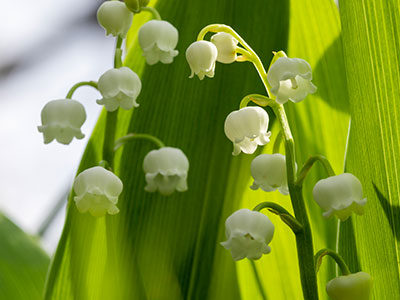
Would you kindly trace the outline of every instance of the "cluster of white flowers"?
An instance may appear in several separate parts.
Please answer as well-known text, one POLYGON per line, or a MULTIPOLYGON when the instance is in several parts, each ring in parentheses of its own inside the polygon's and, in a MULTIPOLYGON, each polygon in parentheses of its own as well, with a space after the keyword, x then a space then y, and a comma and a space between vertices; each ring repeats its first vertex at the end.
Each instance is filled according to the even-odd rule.
MULTIPOLYGON (((226 235, 228 240, 221 244, 231 251, 234 260, 239 260, 244 258, 257 259, 264 253, 268 253, 270 249, 267 245, 271 240, 273 231, 269 231, 272 225, 267 217, 260 213, 243 209, 236 212, 226 220, 226 235)), ((269 69, 266 78, 270 87, 270 91, 278 104, 284 104, 289 100, 296 103, 305 99, 308 94, 316 93, 317 88, 312 82, 312 69, 308 62, 299 58, 292 58, 281 56, 275 60, 269 69)), ((324 217, 335 215, 344 222, 352 213, 362 214, 366 199, 362 197, 362 185, 354 175, 347 173, 321 180, 315 185, 314 192, 315 201, 325 210, 324 217)), ((227 116, 224 126, 225 135, 233 144, 233 155, 238 155, 242 152, 246 154, 253 154, 259 146, 269 144, 271 133, 268 129, 269 117, 264 108, 251 106, 242 108, 232 112, 227 116)), ((201 81, 205 76, 214 78, 216 62, 228 64, 238 60, 238 54, 247 55, 245 50, 238 47, 239 42, 234 36, 226 32, 219 32, 211 36, 210 41, 199 40, 191 44, 186 51, 186 58, 191 70, 190 79, 196 74, 201 81)), ((256 190, 260 188, 267 193, 277 190, 284 195, 289 195, 285 156, 280 154, 261 154, 254 159, 251 164, 251 173, 254 179, 251 189, 256 190)), ((252 59, 250 55, 243 58, 252 59)))
MULTIPOLYGON (((113 172, 102 167, 98 166, 84 170, 77 176, 74 183, 75 201, 77 210, 82 213, 88 212, 92 215, 98 217, 108 214, 113 215, 119 212, 117 205, 118 199, 123 189, 123 183, 113 172)), ((143 167, 147 184, 145 190, 149 192, 159 191, 163 195, 171 195, 175 190, 180 192, 187 191, 187 177, 189 166, 189 162, 185 154, 179 148, 164 147, 160 149, 151 151, 144 157, 143 167)), ((120 108, 129 110, 140 105, 135 101, 141 92, 142 84, 138 75, 129 68, 120 65, 117 55, 121 56, 122 52, 117 47, 115 67, 102 74, 97 82, 84 82, 76 84, 69 92, 67 98, 71 97, 76 88, 83 85, 90 85, 98 89, 102 97, 97 103, 104 106, 108 112, 113 112, 120 108)), ((81 127, 86 119, 86 113, 84 107, 80 102, 70 99, 61 99, 48 102, 42 110, 41 115, 42 126, 38 126, 39 132, 43 133, 45 145, 55 140, 63 144, 69 144, 73 138, 81 139, 85 136, 81 131, 81 127)), ((153 65, 159 62, 170 64, 177 55, 178 32, 176 28, 167 21, 159 20, 150 20, 139 28, 138 39, 148 65, 153 65)), ((97 12, 98 23, 103 27, 107 35, 117 37, 119 44, 126 36, 131 26, 134 13, 138 13, 148 4, 150 0, 128 0, 124 2, 118 1, 105 1, 99 8, 97 12)), ((159 17, 156 11, 154 16, 159 17)))

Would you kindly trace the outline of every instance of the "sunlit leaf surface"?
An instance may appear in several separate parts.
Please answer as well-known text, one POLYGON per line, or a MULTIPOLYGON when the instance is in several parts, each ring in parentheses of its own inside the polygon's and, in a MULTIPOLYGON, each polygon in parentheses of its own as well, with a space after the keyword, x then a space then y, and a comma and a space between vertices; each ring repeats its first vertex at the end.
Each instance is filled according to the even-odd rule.
POLYGON ((27 235, 6 217, 0 213, 0 299, 15 300, 37 300, 42 299, 42 295, 47 271, 49 263, 49 259, 45 252, 41 249, 35 240, 27 235))
POLYGON ((346 170, 356 175, 362 182, 365 195, 368 199, 364 216, 353 218, 341 225, 340 248, 345 257, 350 263, 352 272, 360 270, 370 273, 374 282, 374 299, 400 299, 399 266, 399 241, 400 219, 399 210, 400 188, 399 173, 400 151, 399 136, 400 120, 400 84, 399 58, 400 52, 399 42, 400 2, 383 0, 371 1, 340 1, 343 32, 343 46, 352 118, 348 151, 346 161, 346 170))

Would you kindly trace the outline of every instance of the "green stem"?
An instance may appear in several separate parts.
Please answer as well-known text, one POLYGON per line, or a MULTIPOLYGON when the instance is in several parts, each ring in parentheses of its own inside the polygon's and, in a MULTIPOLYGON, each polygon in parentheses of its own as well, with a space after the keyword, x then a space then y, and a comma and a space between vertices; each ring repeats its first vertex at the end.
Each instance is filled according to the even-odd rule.
POLYGON ((296 185, 302 185, 307 175, 314 164, 317 161, 321 162, 327 173, 329 177, 334 176, 335 176, 335 173, 331 165, 327 159, 327 158, 321 155, 317 155, 309 157, 305 164, 303 166, 300 172, 296 182, 296 185))
POLYGON ((142 6, 141 11, 146 11, 152 13, 152 14, 154 18, 154 19, 158 20, 162 20, 162 19, 159 13, 154 7, 150 7, 146 6, 147 7, 143 7, 142 6))
MULTIPOLYGON (((103 146, 102 160, 104 160, 108 162, 111 169, 113 168, 114 152, 113 147, 114 149, 115 136, 116 128, 118 117, 118 113, 119 109, 112 112, 107 112, 103 146)), ((120 68, 122 65, 122 50, 121 48, 123 39, 119 36, 117 39, 114 58, 114 68, 120 68)))
POLYGON ((263 202, 259 204, 252 210, 260 212, 262 209, 266 208, 271 212, 279 216, 283 222, 289 226, 295 234, 299 232, 303 229, 303 226, 284 208, 278 204, 273 202, 263 202))
POLYGON ((310 300, 314 300, 318 299, 318 291, 316 273, 314 268, 313 257, 314 252, 313 247, 312 233, 306 208, 302 193, 302 186, 295 185, 296 179, 295 156, 294 142, 283 105, 275 103, 272 108, 281 125, 285 140, 286 162, 288 185, 293 208, 296 219, 302 224, 303 230, 296 233, 296 238, 298 259, 303 293, 304 299, 310 300))
POLYGON ((251 101, 260 106, 266 107, 267 106, 275 105, 276 103, 276 101, 267 97, 263 95, 255 94, 251 94, 246 96, 241 100, 239 109, 240 108, 241 109, 247 106, 250 101, 251 101))
POLYGON ((322 258, 327 255, 332 257, 338 265, 341 271, 342 275, 348 275, 351 273, 347 265, 344 260, 339 254, 332 250, 325 248, 326 249, 322 249, 315 254, 314 259, 314 263, 316 272, 318 272, 322 263, 322 258))
POLYGON ((165 144, 159 139, 153 136, 148 134, 144 134, 130 133, 121 138, 116 141, 115 140, 114 152, 117 151, 117 150, 128 142, 139 139, 143 139, 148 140, 152 142, 159 148, 165 147, 165 144))
POLYGON ((79 87, 84 86, 91 86, 98 90, 98 87, 97 82, 93 81, 81 81, 83 82, 79 82, 72 86, 70 90, 69 90, 67 94, 66 99, 71 99, 74 93, 79 87))
POLYGON ((261 279, 259 275, 254 261, 253 260, 249 260, 253 270, 254 276, 256 280, 259 291, 263 300, 267 300, 267 297, 262 284, 261 279))

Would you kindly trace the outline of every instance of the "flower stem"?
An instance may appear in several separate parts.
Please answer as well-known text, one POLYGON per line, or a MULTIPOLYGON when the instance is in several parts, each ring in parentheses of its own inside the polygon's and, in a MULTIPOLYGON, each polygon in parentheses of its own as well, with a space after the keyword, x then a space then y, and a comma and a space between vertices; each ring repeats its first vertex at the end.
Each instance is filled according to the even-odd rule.
POLYGON ((279 131, 279 132, 274 142, 273 148, 273 152, 274 154, 279 153, 280 146, 282 141, 283 141, 283 135, 282 131, 279 131))
POLYGON ((146 11, 152 13, 152 14, 154 18, 154 19, 158 20, 162 20, 162 19, 159 13, 154 7, 150 7, 146 6, 147 7, 143 7, 142 6, 141 11, 146 11))
POLYGON ((327 159, 327 158, 321 155, 317 155, 309 157, 305 164, 303 166, 300 172, 296 182, 296 185, 302 185, 307 175, 312 167, 316 161, 320 161, 325 169, 329 177, 334 176, 335 176, 335 173, 331 165, 327 159))
POLYGON ((310 300, 314 300, 318 299, 318 294, 317 279, 313 261, 314 261, 313 254, 314 253, 311 229, 304 200, 302 193, 302 186, 295 185, 296 179, 295 156, 294 140, 292 136, 283 105, 275 103, 272 108, 280 123, 283 131, 285 142, 287 175, 289 191, 294 212, 296 219, 303 225, 303 230, 296 233, 296 237, 297 249, 300 273, 304 299, 310 300))
MULTIPOLYGON (((107 112, 103 146, 102 160, 106 160, 109 164, 111 169, 113 168, 114 152, 113 147, 114 149, 115 134, 118 116, 119 109, 112 112, 107 112)), ((114 59, 114 68, 120 68, 122 65, 122 50, 121 48, 123 39, 121 37, 117 37, 114 59)))
POLYGON ((84 86, 91 86, 95 88, 95 89, 99 89, 98 88, 97 82, 93 81, 81 81, 83 82, 79 82, 72 86, 70 90, 69 90, 67 94, 66 99, 71 99, 74 93, 79 87, 84 86))
POLYGON ((117 150, 128 142, 139 139, 143 139, 148 140, 152 142, 159 148, 165 147, 165 144, 159 139, 158 138, 148 134, 144 134, 130 133, 119 139, 115 141, 114 152, 117 151, 117 150))
POLYGON ((273 202, 263 202, 259 204, 252 210, 260 212, 262 209, 266 208, 271 212, 279 216, 283 222, 289 226, 295 234, 299 232, 303 229, 303 226, 284 208, 278 204, 273 202))
POLYGON ((326 249, 322 249, 315 254, 314 259, 314 263, 316 272, 318 272, 320 267, 322 263, 322 258, 327 255, 331 256, 335 261, 338 265, 341 271, 342 275, 348 275, 351 273, 347 265, 344 260, 339 254, 332 250, 325 248, 326 249))

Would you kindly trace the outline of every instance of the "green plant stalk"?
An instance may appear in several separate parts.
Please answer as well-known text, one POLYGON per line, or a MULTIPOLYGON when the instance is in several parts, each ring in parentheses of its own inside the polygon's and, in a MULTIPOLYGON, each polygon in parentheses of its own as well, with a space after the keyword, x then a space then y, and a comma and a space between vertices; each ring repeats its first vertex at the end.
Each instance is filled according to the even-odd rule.
POLYGON ((323 166, 329 177, 334 176, 335 176, 335 173, 331 165, 327 159, 324 156, 320 155, 316 155, 308 158, 308 159, 304 164, 300 172, 296 182, 297 185, 302 185, 307 175, 316 161, 320 161, 323 166))
POLYGON ((71 99, 73 95, 73 94, 79 87, 86 86, 91 86, 96 89, 98 90, 98 87, 97 82, 93 81, 81 81, 83 82, 79 82, 72 86, 70 90, 68 92, 66 96, 66 99, 71 99))
POLYGON ((147 140, 153 142, 158 148, 162 148, 166 146, 165 145, 160 139, 149 134, 134 133, 130 133, 115 141, 115 145, 113 150, 114 152, 127 143, 138 139, 147 140))
POLYGON ((332 250, 325 248, 317 252, 314 257, 314 263, 317 273, 319 269, 322 262, 322 258, 327 255, 331 256, 335 261, 338 265, 342 273, 342 275, 348 275, 351 273, 347 265, 344 260, 339 254, 332 250))
MULTIPOLYGON (((113 168, 114 153, 114 149, 115 135, 119 109, 112 112, 107 112, 105 129, 103 146, 102 159, 108 162, 111 169, 113 168)), ((114 58, 114 68, 118 68, 122 67, 122 50, 121 48, 123 39, 119 36, 117 39, 114 58)))
POLYGON ((281 125, 285 141, 286 163, 288 184, 292 205, 296 219, 302 224, 303 230, 295 234, 296 238, 298 259, 303 293, 304 299, 311 300, 318 300, 318 293, 317 278, 314 265, 314 253, 312 235, 310 224, 305 204, 302 193, 302 185, 296 185, 295 153, 294 142, 283 105, 275 103, 272 108, 281 125))

